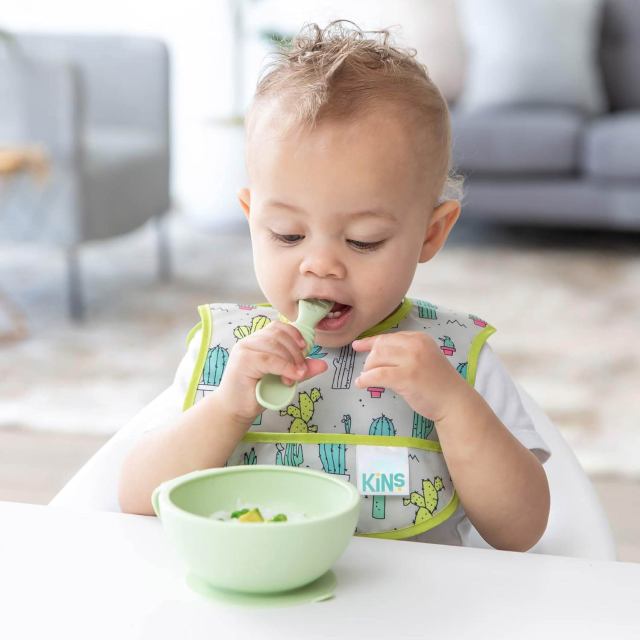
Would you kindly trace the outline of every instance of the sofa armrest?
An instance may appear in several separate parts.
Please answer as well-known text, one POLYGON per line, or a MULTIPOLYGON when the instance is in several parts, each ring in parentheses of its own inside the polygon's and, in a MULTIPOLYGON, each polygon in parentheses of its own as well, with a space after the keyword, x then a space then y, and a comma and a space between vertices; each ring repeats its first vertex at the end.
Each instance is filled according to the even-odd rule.
POLYGON ((80 73, 84 98, 84 114, 86 127, 91 129, 112 128, 130 128, 150 132, 169 147, 170 81, 169 54, 167 46, 163 41, 148 37, 108 35, 54 34, 18 34, 18 40, 24 51, 50 59, 62 59, 77 66, 80 73))

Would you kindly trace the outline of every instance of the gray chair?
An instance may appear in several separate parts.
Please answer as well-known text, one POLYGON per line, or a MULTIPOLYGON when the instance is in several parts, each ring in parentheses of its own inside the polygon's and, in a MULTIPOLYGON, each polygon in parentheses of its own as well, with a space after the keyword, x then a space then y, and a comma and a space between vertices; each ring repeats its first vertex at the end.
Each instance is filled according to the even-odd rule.
POLYGON ((70 314, 75 320, 84 317, 84 307, 77 252, 83 243, 124 234, 154 218, 158 230, 160 278, 167 279, 170 271, 167 240, 162 219, 170 207, 169 177, 170 163, 170 71, 168 50, 163 42, 152 38, 103 35, 17 34, 3 48, 0 57, 0 144, 41 144, 51 159, 51 172, 48 180, 40 185, 26 176, 17 179, 13 185, 5 185, 0 197, 0 236, 1 240, 39 242, 61 247, 66 253, 68 264, 70 314))

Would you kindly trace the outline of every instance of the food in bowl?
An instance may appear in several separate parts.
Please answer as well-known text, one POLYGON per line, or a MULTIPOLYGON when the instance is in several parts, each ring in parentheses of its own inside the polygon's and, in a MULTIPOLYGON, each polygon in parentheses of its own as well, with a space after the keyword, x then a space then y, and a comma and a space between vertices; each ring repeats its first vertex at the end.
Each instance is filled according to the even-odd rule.
POLYGON ((239 505, 235 511, 219 510, 211 514, 210 518, 224 522, 241 523, 274 522, 300 522, 306 518, 305 513, 295 513, 289 512, 289 515, 265 506, 257 507, 252 505, 248 506, 239 505))

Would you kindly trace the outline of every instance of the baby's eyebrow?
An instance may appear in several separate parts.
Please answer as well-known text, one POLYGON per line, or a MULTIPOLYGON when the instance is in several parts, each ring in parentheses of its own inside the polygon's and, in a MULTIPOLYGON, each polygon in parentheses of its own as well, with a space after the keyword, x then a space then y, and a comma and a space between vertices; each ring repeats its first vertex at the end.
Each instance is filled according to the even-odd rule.
MULTIPOLYGON (((355 218, 374 217, 387 219, 395 222, 396 218, 392 213, 383 209, 374 208, 353 212, 338 214, 339 215, 350 218, 355 218)), ((306 213, 303 209, 294 205, 272 199, 270 199, 265 202, 265 206, 275 207, 285 209, 294 213, 306 213)))

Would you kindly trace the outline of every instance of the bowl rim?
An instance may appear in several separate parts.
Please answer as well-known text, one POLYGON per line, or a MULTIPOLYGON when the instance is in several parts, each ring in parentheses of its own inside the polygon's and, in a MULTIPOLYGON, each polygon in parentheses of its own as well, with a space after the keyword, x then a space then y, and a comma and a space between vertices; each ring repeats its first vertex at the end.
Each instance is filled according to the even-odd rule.
MULTIPOLYGON (((228 527, 236 524, 193 513, 175 504, 171 498, 171 493, 178 488, 205 477, 227 473, 242 473, 275 471, 279 473, 302 473, 338 485, 351 495, 348 505, 337 511, 331 511, 321 515, 312 516, 299 521, 279 523, 277 529, 288 529, 292 527, 307 526, 314 523, 331 521, 340 517, 360 505, 360 494, 357 488, 351 483, 334 477, 330 474, 316 470, 282 465, 236 465, 229 467, 222 467, 199 470, 187 473, 160 484, 156 489, 159 493, 159 499, 164 497, 162 509, 165 513, 167 509, 195 521, 213 523, 212 526, 219 526, 228 527)), ((264 530, 273 530, 272 526, 264 530)), ((162 514, 158 517, 162 521, 162 514)))

